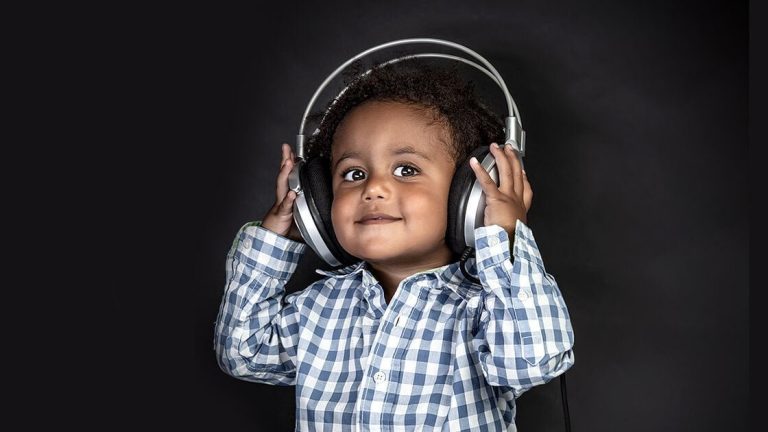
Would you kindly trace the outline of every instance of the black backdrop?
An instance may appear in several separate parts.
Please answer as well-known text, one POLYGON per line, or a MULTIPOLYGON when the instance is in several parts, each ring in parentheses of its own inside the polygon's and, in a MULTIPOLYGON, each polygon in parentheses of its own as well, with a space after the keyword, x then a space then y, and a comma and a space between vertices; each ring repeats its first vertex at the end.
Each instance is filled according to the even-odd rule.
MULTIPOLYGON (((281 3, 247 11, 177 10, 152 23, 162 36, 150 42, 146 63, 124 65, 125 73, 160 77, 152 89, 162 96, 139 103, 149 124, 171 125, 172 132, 151 139, 165 144, 140 156, 164 182, 152 197, 157 207, 175 209, 145 247, 157 251, 155 285, 126 300, 115 294, 115 310, 128 318, 122 327, 124 340, 139 349, 114 348, 125 362, 125 387, 139 389, 143 397, 119 399, 121 422, 247 430, 293 430, 294 389, 246 383, 230 378, 217 368, 212 348, 213 326, 224 284, 224 259, 236 231, 244 222, 260 218, 271 204, 281 142, 293 142, 306 103, 323 78, 347 58, 376 44, 405 37, 437 37, 464 44, 489 59, 504 77, 521 111, 528 136, 526 167, 535 195, 528 217, 549 272, 556 277, 571 312, 576 338, 576 365, 567 374, 573 431, 746 430, 748 391, 749 232, 747 175, 748 31, 746 2, 643 1, 609 2, 592 0, 579 2, 438 2, 406 1, 360 4, 355 2, 281 3), (149 332, 138 335, 136 322, 150 312, 164 318, 161 325, 146 325, 149 332), (192 325, 175 315, 192 313, 192 325)), ((563 431, 558 382, 554 381, 519 398, 518 425, 521 431, 563 431)), ((321 264, 310 251, 302 260, 289 289, 305 287, 321 264)), ((104 401, 105 413, 116 408, 104 401)))

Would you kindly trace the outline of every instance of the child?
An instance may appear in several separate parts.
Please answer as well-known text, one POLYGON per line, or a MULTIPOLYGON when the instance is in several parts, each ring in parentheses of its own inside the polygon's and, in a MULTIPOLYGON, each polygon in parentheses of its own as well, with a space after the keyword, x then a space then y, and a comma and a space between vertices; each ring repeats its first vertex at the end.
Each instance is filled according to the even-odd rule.
POLYGON ((324 277, 301 291, 284 296, 284 287, 306 248, 293 221, 292 208, 296 193, 288 190, 287 177, 295 162, 290 146, 283 143, 281 168, 277 177, 276 202, 260 222, 243 225, 227 258, 227 282, 216 327, 215 347, 220 367, 228 374, 251 382, 296 386, 296 430, 515 430, 515 397, 565 372, 573 363, 573 334, 568 312, 554 278, 546 272, 526 217, 532 198, 532 189, 513 149, 490 146, 500 174, 498 186, 475 160, 470 163, 486 194, 485 226, 475 229, 476 256, 466 261, 481 283, 466 278, 446 241, 448 195, 453 172, 475 147, 505 140, 502 121, 475 98, 471 85, 462 85, 455 72, 436 69, 413 59, 376 69, 349 88, 323 119, 318 132, 308 143, 308 156, 327 156, 331 170, 333 228, 340 245, 361 262, 332 271, 316 270, 324 277))

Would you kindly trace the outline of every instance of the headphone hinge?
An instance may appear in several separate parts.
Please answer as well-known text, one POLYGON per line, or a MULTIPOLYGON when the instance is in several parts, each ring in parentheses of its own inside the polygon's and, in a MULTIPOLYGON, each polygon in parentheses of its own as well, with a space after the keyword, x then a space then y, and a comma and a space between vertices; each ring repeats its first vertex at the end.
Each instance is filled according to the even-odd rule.
POLYGON ((518 118, 514 116, 510 116, 505 118, 505 129, 506 135, 505 140, 505 144, 511 145, 519 152, 521 156, 525 156, 525 133, 523 130, 518 118))

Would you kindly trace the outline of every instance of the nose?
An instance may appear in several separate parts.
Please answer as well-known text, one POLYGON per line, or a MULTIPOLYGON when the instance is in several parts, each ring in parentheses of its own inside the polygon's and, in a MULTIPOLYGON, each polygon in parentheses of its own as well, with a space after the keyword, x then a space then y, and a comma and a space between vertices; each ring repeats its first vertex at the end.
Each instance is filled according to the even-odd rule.
POLYGON ((391 189, 388 183, 388 180, 385 175, 375 174, 371 173, 368 178, 365 185, 362 196, 365 201, 369 201, 381 199, 387 199, 390 195, 391 189))

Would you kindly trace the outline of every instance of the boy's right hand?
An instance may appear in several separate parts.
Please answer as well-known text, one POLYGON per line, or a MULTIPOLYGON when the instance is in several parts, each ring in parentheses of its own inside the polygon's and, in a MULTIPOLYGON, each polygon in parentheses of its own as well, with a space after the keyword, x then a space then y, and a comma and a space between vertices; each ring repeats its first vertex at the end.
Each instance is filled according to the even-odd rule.
POLYGON ((289 189, 288 180, 289 174, 294 166, 294 154, 289 144, 283 142, 282 147, 282 158, 281 167, 277 177, 276 192, 276 200, 273 206, 268 212, 262 220, 261 226, 277 234, 295 241, 304 242, 294 220, 293 215, 293 205, 297 193, 289 189))

